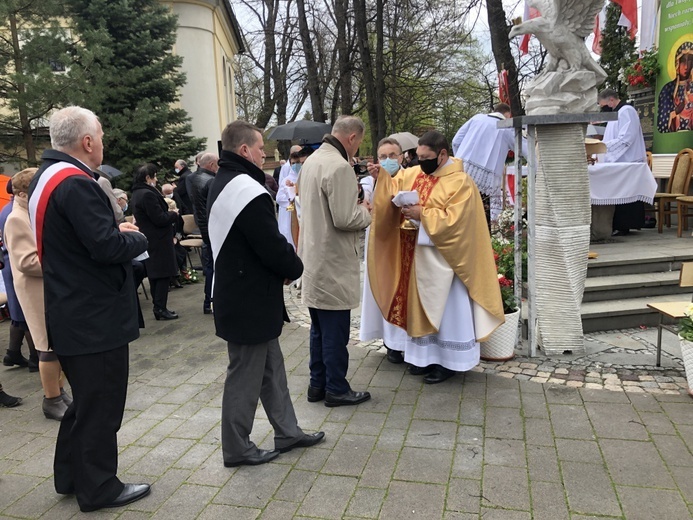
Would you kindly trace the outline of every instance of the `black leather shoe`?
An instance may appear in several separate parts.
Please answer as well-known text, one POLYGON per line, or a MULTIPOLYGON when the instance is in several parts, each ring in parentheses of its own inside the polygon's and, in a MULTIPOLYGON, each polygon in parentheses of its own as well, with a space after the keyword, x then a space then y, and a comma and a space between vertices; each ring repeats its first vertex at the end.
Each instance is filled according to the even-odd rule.
POLYGON ((112 502, 100 507, 107 508, 115 508, 124 506, 134 502, 150 494, 151 488, 149 484, 125 484, 123 490, 117 498, 112 502))
POLYGON ((436 367, 433 365, 429 365, 425 367, 418 367, 410 364, 409 369, 410 374, 416 376, 420 375, 424 375, 430 373, 436 367))
POLYGON ((280 450, 265 450, 259 449, 256 454, 234 462, 224 462, 224 467, 234 467, 246 465, 258 465, 262 464, 267 463, 277 458, 280 453, 280 450))
POLYGON ((203 304, 203 314, 207 315, 212 314, 213 314, 213 309, 210 302, 210 304, 203 304))
POLYGON ((307 393, 307 398, 308 402, 317 402, 322 401, 325 397, 325 390, 316 388, 309 385, 307 393))
POLYGON ((400 364, 404 362, 404 357, 402 352, 400 351, 394 350, 386 347, 387 349, 387 360, 391 363, 396 364, 400 364))
POLYGON ((279 453, 285 453, 297 448, 314 446, 324 440, 325 434, 324 432, 317 432, 312 434, 305 434, 303 438, 293 444, 282 448, 278 448, 279 453))
POLYGON ((356 392, 350 389, 347 393, 338 395, 326 393, 325 400, 325 406, 330 407, 356 405, 368 400, 372 397, 369 392, 356 392))
POLYGON ((179 316, 174 312, 167 309, 159 309, 155 308, 153 311, 156 321, 163 320, 173 320, 178 319, 179 316))
POLYGON ((435 384, 440 383, 454 376, 456 372, 441 366, 435 366, 435 368, 427 375, 423 378, 424 383, 431 384, 435 384))
POLYGON ((9 349, 3 359, 3 366, 12 366, 16 365, 20 367, 27 367, 29 361, 18 351, 9 351, 9 349))

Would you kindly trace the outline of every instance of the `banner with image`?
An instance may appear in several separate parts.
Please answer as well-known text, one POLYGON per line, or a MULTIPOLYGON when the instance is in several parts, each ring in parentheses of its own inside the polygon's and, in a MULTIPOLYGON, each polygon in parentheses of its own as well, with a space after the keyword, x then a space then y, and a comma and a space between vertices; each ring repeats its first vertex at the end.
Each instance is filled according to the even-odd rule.
POLYGON ((656 108, 653 148, 653 153, 678 153, 682 148, 693 147, 693 0, 662 0, 659 34, 658 56, 660 67, 660 74, 657 81, 656 108))

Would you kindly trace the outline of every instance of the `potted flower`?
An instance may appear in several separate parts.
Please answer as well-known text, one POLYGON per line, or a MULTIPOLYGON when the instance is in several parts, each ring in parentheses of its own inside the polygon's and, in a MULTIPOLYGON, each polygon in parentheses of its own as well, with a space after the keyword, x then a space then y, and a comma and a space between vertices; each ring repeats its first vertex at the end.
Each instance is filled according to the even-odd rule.
POLYGON ((654 49, 642 51, 637 59, 624 69, 625 78, 632 89, 639 89, 654 88, 660 69, 657 48, 652 48, 654 49))
MULTIPOLYGON (((492 237, 492 244, 505 316, 505 323, 493 332, 486 341, 481 343, 481 359, 495 361, 505 361, 514 357, 514 350, 516 343, 520 313, 515 295, 514 278, 515 274, 514 237, 514 208, 506 208, 498 218, 498 229, 492 237)), ((523 247, 523 264, 526 259, 526 249, 523 247)))
POLYGON ((689 395, 693 396, 693 310, 693 302, 684 311, 685 316, 679 322, 679 335, 681 351, 688 385, 688 391, 689 395))

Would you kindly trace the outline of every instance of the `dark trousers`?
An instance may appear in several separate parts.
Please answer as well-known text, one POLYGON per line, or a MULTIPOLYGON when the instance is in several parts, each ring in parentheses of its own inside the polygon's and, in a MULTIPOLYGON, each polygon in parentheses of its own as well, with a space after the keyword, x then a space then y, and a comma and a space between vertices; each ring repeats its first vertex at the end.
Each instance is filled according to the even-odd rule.
POLYGON ((279 449, 290 445, 301 439, 304 435, 298 424, 288 388, 284 360, 277 338, 264 343, 245 345, 228 342, 229 363, 223 392, 221 433, 223 460, 228 463, 233 463, 256 453, 258 448, 249 438, 252 428, 259 398, 275 433, 274 438, 275 448, 279 449))
POLYGON ((645 219, 645 212, 644 203, 640 201, 637 201, 633 203, 617 205, 615 207, 613 222, 613 230, 622 231, 627 231, 631 229, 640 229, 643 227, 645 219))
POLYGON ((99 353, 74 356, 59 356, 59 360, 72 389, 73 402, 68 408, 61 422, 56 445, 54 464, 54 480, 56 491, 62 494, 75 493, 81 511, 89 511, 111 502, 120 494, 124 486, 117 477, 118 459, 117 433, 121 426, 126 400, 128 376, 128 344, 113 350, 99 353))
POLYGON ((201 256, 203 272, 205 278, 204 295, 205 293, 204 305, 209 306, 212 300, 212 285, 214 269, 213 255, 209 244, 205 243, 201 250, 201 256))
POLYGON ((165 278, 149 279, 153 305, 155 309, 166 309, 169 289, 170 277, 165 278))
POLYGON ((350 310, 322 310, 309 308, 311 320, 310 341, 310 386, 320 389, 324 389, 331 394, 344 394, 350 390, 350 386, 346 378, 349 357, 347 346, 349 340, 350 320, 350 310))

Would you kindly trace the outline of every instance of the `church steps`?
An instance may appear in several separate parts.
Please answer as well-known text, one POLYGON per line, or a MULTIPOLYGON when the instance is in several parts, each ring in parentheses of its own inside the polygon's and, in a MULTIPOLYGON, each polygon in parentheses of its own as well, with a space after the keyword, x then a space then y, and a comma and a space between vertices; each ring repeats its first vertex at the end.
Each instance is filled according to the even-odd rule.
POLYGON ((589 332, 657 325, 659 318, 659 314, 647 307, 648 303, 667 301, 690 301, 693 289, 678 287, 681 262, 693 261, 693 247, 690 241, 676 241, 676 248, 650 248, 642 249, 635 247, 624 254, 612 255, 606 254, 595 260, 590 260, 581 310, 584 333, 589 332))

